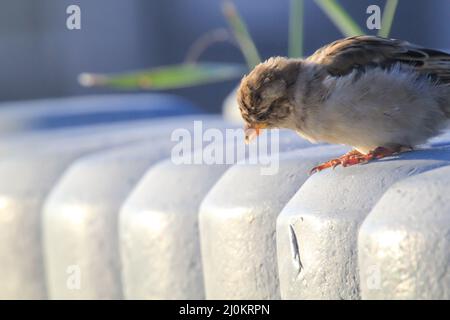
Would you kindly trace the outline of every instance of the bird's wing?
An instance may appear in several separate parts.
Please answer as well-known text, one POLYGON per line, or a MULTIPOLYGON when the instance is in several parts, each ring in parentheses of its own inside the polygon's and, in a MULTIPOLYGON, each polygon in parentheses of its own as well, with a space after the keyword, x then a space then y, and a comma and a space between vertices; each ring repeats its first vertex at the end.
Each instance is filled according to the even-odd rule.
POLYGON ((405 41, 393 39, 389 39, 373 36, 357 36, 336 41, 319 49, 306 60, 323 65, 330 74, 336 76, 344 75, 349 73, 356 69, 364 69, 372 66, 386 68, 398 63, 410 65, 419 73, 428 75, 435 78, 441 82, 446 84, 450 84, 450 54, 436 50, 424 48, 405 41))

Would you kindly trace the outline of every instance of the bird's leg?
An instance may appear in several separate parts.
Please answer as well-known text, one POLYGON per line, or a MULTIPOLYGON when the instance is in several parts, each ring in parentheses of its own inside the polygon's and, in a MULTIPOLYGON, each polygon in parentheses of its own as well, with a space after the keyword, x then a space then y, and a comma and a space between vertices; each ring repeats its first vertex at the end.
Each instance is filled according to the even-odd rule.
POLYGON ((312 174, 323 170, 330 167, 334 168, 340 164, 344 166, 350 165, 355 161, 354 159, 358 157, 364 156, 363 154, 356 150, 351 150, 351 151, 338 158, 332 159, 313 168, 310 172, 310 174, 312 174))
POLYGON ((339 165, 345 167, 368 162, 374 159, 380 159, 389 156, 393 155, 400 152, 413 150, 412 148, 403 146, 398 146, 394 147, 378 147, 366 154, 361 153, 357 150, 353 150, 338 158, 329 161, 319 165, 313 168, 310 172, 310 174, 317 172, 330 167, 334 168, 339 165))

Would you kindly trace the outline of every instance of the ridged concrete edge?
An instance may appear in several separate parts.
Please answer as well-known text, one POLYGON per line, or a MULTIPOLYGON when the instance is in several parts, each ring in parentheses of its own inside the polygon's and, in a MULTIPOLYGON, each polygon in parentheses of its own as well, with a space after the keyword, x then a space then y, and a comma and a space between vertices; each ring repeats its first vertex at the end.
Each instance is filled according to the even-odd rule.
MULTIPOLYGON (((120 240, 124 290, 125 297, 131 299, 200 299, 205 297, 204 290, 198 230, 198 214, 200 203, 216 181, 228 167, 234 163, 212 164, 177 164, 170 159, 150 169, 124 204, 120 216, 120 240)), ((310 145, 291 133, 284 132, 280 134, 280 149, 288 149, 310 145)), ((234 147, 244 145, 242 135, 235 145, 227 143, 218 146, 223 154, 236 151, 234 147)), ((248 159, 250 148, 246 148, 247 153, 243 153, 237 160, 248 159)), ((205 152, 206 148, 195 152, 205 152)))
MULTIPOLYGON (((150 167, 159 161, 170 156, 176 142, 172 140, 172 133, 177 129, 182 128, 191 133, 194 122, 181 117, 163 126, 157 126, 149 130, 145 141, 126 145, 82 157, 73 163, 58 183, 47 200, 44 210, 44 233, 48 287, 50 298, 61 299, 122 299, 118 235, 118 213, 123 202, 139 180, 150 167), (77 286, 68 285, 68 281, 73 278, 71 274, 67 275, 67 268, 76 268, 80 280, 77 286)), ((221 121, 206 121, 202 124, 205 128, 212 127, 223 127, 228 125, 221 121)))
POLYGON ((276 219, 282 208, 308 177, 309 170, 320 162, 343 153, 347 149, 340 147, 312 147, 279 154, 279 170, 274 175, 262 175, 259 165, 239 164, 229 169, 207 195, 201 205, 200 216, 201 243, 206 295, 208 299, 276 299, 280 298, 276 257, 275 229, 276 219))
POLYGON ((228 165, 176 165, 171 160, 167 160, 152 168, 145 176, 124 204, 120 216, 120 241, 123 269, 124 295, 129 299, 203 299, 204 295, 198 236, 197 215, 199 204, 209 189, 226 169, 228 165))
POLYGON ((46 272, 48 292, 51 299, 118 299, 122 297, 117 235, 117 215, 122 202, 149 166, 169 155, 172 144, 166 140, 161 143, 147 141, 94 154, 75 161, 57 184, 46 202, 43 212, 43 224, 46 272), (69 272, 76 269, 79 277, 79 286, 75 285, 71 286, 69 282, 76 275, 69 272))
POLYGON ((0 257, 4 257, 0 264, 0 282, 2 286, 0 293, 0 298, 9 299, 41 299, 47 297, 42 253, 41 236, 41 210, 45 200, 54 185, 69 165, 78 158, 90 153, 148 138, 150 133, 156 129, 161 128, 155 121, 153 127, 148 127, 149 122, 145 122, 148 126, 123 125, 104 128, 97 130, 91 128, 83 130, 62 130, 59 134, 59 138, 49 141, 47 134, 39 135, 35 140, 32 135, 26 135, 19 139, 20 148, 13 143, 3 145, 4 153, 0 161, 0 197, 1 201, 0 212, 0 257))
POLYGON ((358 240, 359 263, 362 295, 362 299, 435 299, 450 300, 450 166, 445 166, 404 180, 392 186, 383 196, 365 220, 360 229, 358 240))
POLYGON ((392 184, 407 177, 448 164, 450 159, 450 149, 437 149, 417 151, 363 165, 345 168, 339 167, 334 170, 326 170, 312 176, 291 199, 278 218, 277 230, 278 263, 280 275, 281 293, 283 299, 357 299, 361 297, 359 283, 360 285, 357 263, 357 236, 360 225, 383 194, 392 184))

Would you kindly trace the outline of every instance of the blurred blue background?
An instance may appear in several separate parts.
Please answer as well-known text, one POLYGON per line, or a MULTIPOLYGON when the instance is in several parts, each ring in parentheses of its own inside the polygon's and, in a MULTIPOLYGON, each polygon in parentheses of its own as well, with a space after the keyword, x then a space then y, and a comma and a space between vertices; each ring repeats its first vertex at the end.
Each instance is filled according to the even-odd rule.
MULTIPOLYGON (((24 100, 48 97, 60 97, 87 94, 113 92, 108 88, 81 88, 76 80, 80 72, 117 72, 182 62, 190 45, 200 36, 211 29, 228 26, 221 13, 221 1, 214 0, 9 0, 2 0, 0 6, 0 100, 24 100), (66 9, 71 3, 81 6, 82 30, 66 30, 66 9)), ((444 49, 450 48, 450 0, 400 0, 390 37, 403 39, 425 46, 444 49)), ((251 34, 263 58, 275 55, 287 55, 289 0, 235 0, 235 4, 248 26, 251 34)), ((305 0, 305 53, 309 54, 319 47, 342 36, 313 0, 305 0)), ((207 111, 216 112, 220 110, 223 99, 237 84, 238 80, 210 85, 169 91, 187 98, 207 111)), ((220 43, 210 48, 202 55, 201 60, 208 61, 244 62, 241 53, 230 44, 220 43)), ((374 35, 376 30, 366 30, 365 23, 367 18, 366 9, 370 4, 378 4, 382 9, 385 1, 367 0, 341 0, 340 2, 367 33, 374 35)))

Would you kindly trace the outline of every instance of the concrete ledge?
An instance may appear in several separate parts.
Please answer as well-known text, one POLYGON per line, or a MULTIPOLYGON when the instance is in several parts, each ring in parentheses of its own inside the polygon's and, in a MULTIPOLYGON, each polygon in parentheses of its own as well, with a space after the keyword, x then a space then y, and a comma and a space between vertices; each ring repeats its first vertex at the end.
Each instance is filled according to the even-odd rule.
POLYGON ((358 239, 359 264, 361 281, 362 299, 450 299, 450 166, 445 166, 404 180, 392 186, 383 196, 362 224, 358 239))
MULTIPOLYGON (((120 240, 123 269, 123 278, 125 297, 132 299, 199 299, 205 297, 204 291, 198 230, 198 212, 201 201, 216 181, 229 166, 229 164, 175 164, 168 160, 152 168, 144 177, 125 203, 122 209, 120 217, 120 240)), ((293 148, 308 144, 294 135, 286 132, 280 134, 281 148, 293 148)), ((224 154, 234 149, 233 144, 221 145, 224 150, 224 154)), ((244 145, 242 137, 236 144, 244 145)))
MULTIPOLYGON (((43 221, 49 297, 57 299, 117 299, 122 297, 117 231, 117 222, 119 209, 126 197, 147 169, 160 160, 169 157, 175 144, 171 139, 171 132, 177 128, 190 128, 194 122, 174 119, 164 127, 157 127, 150 131, 146 141, 116 148, 83 157, 75 161, 56 186, 45 204, 43 221), (67 285, 68 276, 65 270, 74 265, 80 272, 80 285, 75 289, 67 285)), ((227 125, 220 121, 205 121, 204 127, 227 125)))
POLYGON ((345 168, 338 167, 334 170, 327 170, 314 175, 306 182, 284 208, 278 219, 277 228, 278 265, 280 274, 281 296, 285 299, 360 299, 359 278, 357 264, 357 236, 359 227, 372 208, 387 189, 395 182, 419 173, 449 164, 450 156, 450 148, 435 148, 437 149, 412 152, 400 156, 373 162, 369 164, 345 168))
POLYGON ((124 291, 125 297, 129 299, 203 299, 204 295, 198 238, 197 215, 199 204, 203 197, 226 169, 228 165, 175 165, 171 160, 167 160, 152 168, 144 177, 125 203, 120 215, 120 243, 122 256, 124 291))
POLYGON ((29 101, 7 102, 0 103, 0 134, 14 133, 23 131, 94 125, 105 123, 138 121, 153 118, 186 115, 200 112, 193 105, 184 99, 173 95, 151 93, 153 94, 116 94, 81 96, 76 97, 47 99, 29 101))
POLYGON ((177 128, 180 123, 191 123, 196 120, 200 119, 210 124, 219 126, 224 124, 220 117, 208 115, 188 115, 174 118, 171 117, 137 121, 129 123, 114 123, 88 126, 73 128, 64 128, 24 132, 10 135, 3 136, 0 140, 0 155, 5 156, 19 152, 30 152, 31 150, 46 151, 70 149, 75 145, 96 146, 103 144, 107 144, 111 141, 124 144, 130 142, 137 141, 141 141, 147 138, 151 135, 158 134, 165 137, 170 136, 171 131, 177 128))
POLYGON ((80 148, 64 152, 43 153, 37 152, 4 158, 0 162, 0 215, 0 257, 2 257, 0 265, 0 280, 1 286, 0 299, 46 299, 45 280, 42 256, 40 224, 40 210, 46 195, 70 162, 85 152, 93 151, 93 148, 80 148))
POLYGON ((273 175, 262 175, 258 165, 240 164, 231 167, 211 190, 203 201, 200 211, 200 224, 202 253, 206 293, 207 299, 276 299, 280 298, 276 258, 275 225, 276 218, 285 204, 308 177, 309 170, 319 162, 342 153, 345 149, 341 147, 313 147, 280 154, 279 171, 273 175))
POLYGON ((122 297, 118 259, 117 222, 117 212, 122 202, 147 168, 170 153, 171 143, 163 140, 163 142, 143 142, 102 152, 81 158, 75 162, 56 185, 44 208, 43 225, 48 294, 51 299, 118 299, 122 297), (80 271, 80 286, 75 288, 67 285, 68 271, 71 267, 80 271))
POLYGON ((0 197, 2 205, 0 207, 0 255, 1 259, 0 268, 0 282, 2 286, 0 293, 0 298, 7 299, 21 298, 26 299, 39 299, 47 297, 45 282, 41 242, 41 211, 45 198, 64 171, 74 160, 89 153, 98 151, 151 137, 152 130, 161 130, 158 125, 148 127, 148 121, 146 127, 120 126, 122 130, 101 130, 97 132, 88 130, 89 134, 73 135, 74 131, 82 134, 83 130, 71 130, 67 133, 61 132, 60 137, 53 139, 51 145, 45 135, 33 140, 32 135, 27 135, 21 138, 18 147, 13 143, 4 145, 2 157, 0 161, 0 197))

